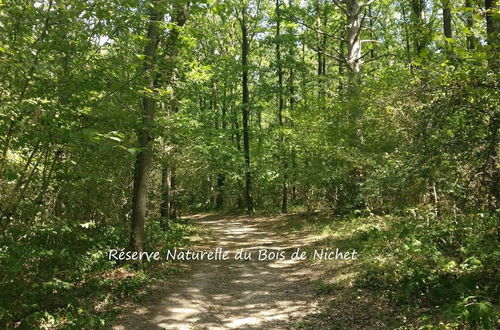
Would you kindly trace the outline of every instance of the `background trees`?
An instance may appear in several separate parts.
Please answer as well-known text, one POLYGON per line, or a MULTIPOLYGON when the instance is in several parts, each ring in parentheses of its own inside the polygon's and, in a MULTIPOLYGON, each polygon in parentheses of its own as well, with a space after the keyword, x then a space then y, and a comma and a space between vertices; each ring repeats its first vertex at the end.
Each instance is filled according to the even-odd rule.
MULTIPOLYGON (((334 215, 410 213, 416 210, 427 210, 435 217, 497 212, 499 195, 498 140, 498 5, 496 1, 387 0, 305 1, 143 1, 5 0, 0 3, 0 230, 4 248, 22 240, 28 232, 36 236, 51 228, 76 228, 82 226, 118 231, 113 238, 108 237, 98 244, 126 247, 129 240, 132 248, 139 251, 154 243, 143 233, 159 219, 166 230, 179 215, 210 210, 280 210, 284 213, 292 211, 326 211, 334 215)), ((21 270, 16 266, 6 278, 12 281, 21 270)), ((97 233, 81 233, 87 238, 97 233)))

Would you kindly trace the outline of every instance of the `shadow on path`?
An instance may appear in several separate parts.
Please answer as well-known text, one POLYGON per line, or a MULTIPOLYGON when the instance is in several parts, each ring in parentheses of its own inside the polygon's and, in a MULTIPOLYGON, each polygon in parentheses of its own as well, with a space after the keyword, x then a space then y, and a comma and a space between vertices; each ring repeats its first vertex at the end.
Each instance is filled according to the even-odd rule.
POLYGON ((292 235, 278 234, 268 231, 255 219, 243 217, 225 217, 209 215, 192 217, 211 231, 213 239, 207 242, 205 246, 191 249, 194 251, 208 251, 219 247, 230 252, 230 259, 217 261, 179 261, 185 263, 189 263, 187 272, 175 276, 172 282, 167 285, 145 302, 146 308, 123 317, 121 324, 113 328, 117 329, 277 329, 290 328, 297 319, 316 310, 316 299, 310 278, 312 277, 311 263, 289 259, 294 248, 306 244, 305 240, 300 239, 292 235), (275 252, 279 250, 286 252, 286 260, 258 261, 258 252, 261 248, 275 252), (234 260, 234 254, 240 249, 252 253, 252 260, 234 260))

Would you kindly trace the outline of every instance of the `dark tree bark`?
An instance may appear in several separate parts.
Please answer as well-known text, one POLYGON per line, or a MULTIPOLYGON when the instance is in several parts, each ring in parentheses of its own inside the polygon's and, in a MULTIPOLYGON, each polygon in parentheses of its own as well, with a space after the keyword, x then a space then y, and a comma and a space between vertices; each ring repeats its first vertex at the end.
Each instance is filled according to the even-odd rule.
POLYGON ((412 0, 412 15, 414 39, 415 49, 417 57, 421 55, 423 50, 426 48, 426 41, 425 20, 425 0, 412 0))
POLYGON ((317 52, 316 50, 317 56, 317 71, 318 77, 322 76, 323 72, 323 53, 322 36, 320 32, 322 27, 321 20, 321 9, 319 1, 320 0, 316 0, 315 4, 316 20, 316 25, 317 33, 316 31, 317 52))
MULTIPOLYGON (((287 82, 289 95, 289 108, 291 113, 293 113, 295 106, 296 99, 295 98, 295 69, 294 71, 295 63, 295 41, 289 44, 289 51, 288 55, 292 65, 289 65, 289 73, 287 82)), ((291 202, 294 203, 295 201, 295 185, 293 184, 295 180, 292 174, 292 177, 288 176, 286 179, 286 181, 291 188, 292 195, 291 196, 291 202)), ((293 161, 293 158, 296 152, 294 147, 293 149, 292 147, 291 154, 292 159, 290 160, 292 169, 296 167, 293 161)), ((287 32, 293 36, 295 33, 295 29, 291 29, 287 32)), ((289 7, 292 8, 294 4, 294 0, 289 0, 289 7)), ((288 211, 288 198, 287 199, 286 211, 288 211)), ((288 186, 286 192, 288 197, 288 186)), ((290 125, 293 125, 293 122, 290 122, 290 125)))
POLYGON ((444 36, 447 38, 453 38, 453 31, 451 25, 451 4, 450 0, 442 0, 443 10, 443 28, 444 36))
POLYGON ((169 228, 169 221, 171 218, 171 174, 169 165, 167 161, 164 161, 162 165, 162 181, 161 185, 162 187, 162 201, 160 209, 160 213, 162 224, 163 229, 168 230, 169 228))
MULTIPOLYGON (((141 104, 141 108, 142 124, 138 132, 138 143, 140 150, 136 157, 134 172, 134 186, 132 204, 132 212, 130 246, 131 250, 142 252, 144 247, 144 228, 147 209, 147 205, 149 182, 149 177, 151 169, 153 144, 154 139, 153 131, 156 102, 154 97, 149 94, 144 94, 141 104)), ((176 44, 179 37, 179 27, 183 26, 187 19, 187 5, 183 5, 179 4, 174 6, 174 22, 176 27, 172 28, 166 42, 166 59, 167 69, 163 76, 159 75, 156 69, 156 58, 158 46, 160 39, 160 31, 159 24, 164 16, 153 6, 158 2, 154 1, 148 8, 149 12, 149 21, 147 31, 147 37, 148 41, 144 50, 144 62, 143 67, 146 86, 153 91, 158 87, 160 79, 166 84, 170 83, 171 75, 173 68, 172 60, 176 53, 176 44)))
MULTIPOLYGON (((284 101, 283 84, 283 71, 281 55, 281 23, 280 0, 276 0, 276 5, 275 9, 276 17, 276 60, 277 64, 278 86, 278 126, 282 129, 284 125, 283 116, 284 101)), ((288 209, 288 186, 287 167, 288 167, 286 154, 284 136, 282 131, 280 131, 280 141, 282 152, 281 156, 282 158, 282 192, 281 213, 287 213, 288 209)))
POLYGON ((452 21, 452 5, 451 0, 441 0, 442 9, 443 23, 443 33, 447 40, 445 42, 445 49, 448 60, 452 63, 456 64, 457 62, 456 60, 457 58, 453 50, 453 44, 448 40, 453 38, 452 21))
POLYGON ((443 31, 446 38, 451 38, 453 37, 452 26, 452 21, 451 4, 450 0, 442 0, 443 20, 443 31))
POLYGON ((170 200, 170 219, 178 219, 179 215, 179 194, 177 190, 177 186, 176 165, 174 164, 173 163, 170 169, 171 170, 170 179, 170 189, 171 193, 170 200))
MULTIPOLYGON (((223 208, 224 204, 224 193, 225 177, 224 173, 217 173, 217 183, 215 201, 215 208, 219 210, 223 208)), ((226 85, 224 82, 223 98, 221 104, 222 109, 221 122, 221 128, 225 133, 227 126, 226 118, 227 114, 227 96, 226 85)))
POLYGON ((474 26, 474 12, 472 9, 472 0, 466 0, 464 5, 468 8, 470 8, 468 14, 467 12, 466 24, 468 29, 467 36, 467 49, 471 50, 476 48, 475 47, 476 41, 473 33, 472 30, 474 26))
MULTIPOLYGON (((155 99, 146 93, 142 98, 141 107, 142 124, 138 132, 140 152, 137 154, 134 171, 134 187, 132 205, 132 215, 130 244, 132 250, 142 252, 144 247, 144 228, 147 209, 147 199, 149 183, 149 177, 151 166, 153 139, 153 129, 155 106, 155 99)), ((149 22, 147 30, 147 34, 148 42, 144 50, 144 74, 146 81, 146 86, 151 90, 155 90, 157 86, 156 74, 154 70, 155 64, 155 60, 159 39, 160 32, 158 24, 162 17, 158 11, 154 8, 154 2, 149 8, 149 22)))
POLYGON ((217 177, 217 185, 215 203, 215 208, 218 210, 222 209, 224 205, 224 195, 223 191, 225 182, 225 177, 223 174, 219 173, 217 177))
POLYGON ((242 106, 242 115, 243 137, 243 144, 245 164, 245 200, 247 212, 249 214, 253 214, 254 210, 252 192, 251 166, 250 151, 249 122, 249 99, 248 76, 248 65, 249 45, 247 19, 247 4, 245 3, 242 8, 241 26, 242 38, 242 106))

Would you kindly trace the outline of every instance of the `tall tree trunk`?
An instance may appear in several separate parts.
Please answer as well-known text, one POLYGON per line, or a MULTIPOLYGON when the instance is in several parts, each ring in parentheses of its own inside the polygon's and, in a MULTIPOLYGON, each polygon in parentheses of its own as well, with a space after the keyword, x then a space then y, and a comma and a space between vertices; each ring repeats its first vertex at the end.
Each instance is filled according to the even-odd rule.
POLYGON ((361 58, 362 56, 360 32, 361 34, 361 19, 360 15, 361 11, 359 0, 346 0, 347 8, 347 36, 348 52, 347 59, 350 69, 350 79, 351 89, 356 95, 361 78, 361 58))
MULTIPOLYGON (((215 203, 215 208, 219 210, 223 208, 224 204, 224 193, 225 177, 224 173, 221 172, 217 174, 217 183, 215 203)), ((225 138, 225 134, 227 126, 227 122, 226 118, 227 114, 227 86, 225 81, 223 87, 224 88, 223 92, 223 96, 221 104, 222 110, 221 123, 221 127, 223 131, 223 135, 225 138)))
MULTIPOLYGON (((153 139, 153 129, 155 106, 155 99, 146 92, 142 98, 141 107, 142 124, 138 132, 140 152, 137 154, 134 171, 134 186, 132 208, 131 236, 130 241, 131 249, 135 251, 142 252, 144 247, 144 228, 147 209, 147 199, 149 183, 149 177, 151 166, 153 139)), ((146 81, 146 86, 152 91, 156 89, 157 85, 155 70, 155 60, 159 39, 159 23, 161 16, 154 6, 154 1, 149 8, 149 21, 147 31, 148 42, 144 50, 144 74, 146 81)))
POLYGON ((442 0, 442 7, 443 13, 442 11, 443 17, 443 31, 446 38, 451 38, 453 37, 452 30, 452 21, 451 4, 450 0, 442 0))
POLYGON ((275 9, 276 17, 276 59, 277 65, 278 87, 278 124, 280 128, 280 145, 282 161, 282 190, 281 213, 287 213, 288 209, 288 185, 287 168, 288 166, 287 161, 285 144, 283 130, 284 125, 283 116, 284 101, 283 88, 283 71, 281 55, 281 23, 280 0, 276 0, 276 5, 275 9))
POLYGON ((421 56, 423 51, 426 47, 426 42, 427 38, 426 36, 427 32, 425 30, 425 0, 412 0, 412 18, 414 29, 413 29, 416 54, 417 57, 421 56))
MULTIPOLYGON (((292 43, 289 43, 289 56, 291 63, 289 66, 289 73, 287 82, 289 95, 289 105, 290 113, 293 113, 295 106, 296 101, 295 96, 295 59, 295 39, 292 43)), ((292 177, 288 176, 286 181, 291 188, 291 202, 294 203, 295 201, 295 179, 292 174, 292 177)), ((295 167, 295 163, 293 161, 294 156, 296 152, 295 148, 292 147, 291 154, 292 159, 290 160, 292 169, 296 168, 295 167)), ((288 32, 292 36, 294 36, 296 32, 292 27, 288 32)), ((289 8, 293 8, 294 2, 293 0, 289 0, 289 8)), ((287 206, 286 211, 288 211, 288 199, 287 202, 287 206)), ((292 121, 290 121, 290 125, 294 125, 292 121)), ((288 195, 288 188, 286 191, 288 195)))
MULTIPOLYGON (((235 145, 239 154, 242 150, 241 143, 241 132, 239 123, 238 119, 239 115, 238 115, 236 107, 232 106, 231 108, 232 118, 232 125, 233 137, 235 145)), ((237 209, 239 210, 243 209, 244 205, 242 195, 243 197, 243 193, 237 193, 237 209)), ((244 192, 242 181, 239 178, 237 181, 238 191, 244 192)), ((235 93, 233 85, 231 88, 231 95, 233 96, 235 93)))
POLYGON ((320 32, 322 27, 321 20, 321 9, 320 5, 319 0, 316 0, 315 5, 316 25, 317 33, 316 31, 317 52, 316 50, 317 56, 317 71, 318 77, 321 77, 322 75, 323 52, 322 47, 322 36, 320 32))
MULTIPOLYGON (((144 248, 144 228, 147 209, 147 203, 149 183, 149 177, 151 169, 152 155, 154 137, 153 132, 155 110, 156 102, 152 95, 145 93, 142 99, 141 108, 142 124, 138 132, 138 136, 140 151, 137 155, 134 170, 134 186, 132 204, 132 210, 130 248, 135 251, 142 252, 144 248)), ((167 67, 162 77, 156 70, 156 55, 160 37, 160 31, 159 24, 164 17, 155 7, 158 1, 154 1, 148 6, 149 14, 149 21, 147 31, 147 43, 144 50, 144 75, 147 88, 153 91, 156 89, 161 77, 162 83, 169 84, 173 70, 173 59, 177 53, 176 44, 180 34, 179 27, 183 26, 187 19, 187 4, 177 4, 173 5, 174 12, 173 17, 174 26, 171 30, 165 43, 166 51, 165 60, 167 67)))
POLYGON ((249 214, 253 214, 254 208, 253 203, 252 190, 251 169, 250 148, 249 125, 249 99, 248 76, 248 62, 249 46, 247 20, 247 4, 245 3, 242 9, 241 27, 242 37, 242 113, 243 137, 243 142, 245 165, 245 200, 247 212, 249 214))
POLYGON ((453 52, 453 44, 448 40, 453 38, 452 23, 452 16, 451 7, 452 5, 450 0, 441 0, 442 9, 443 23, 443 33, 446 39, 445 42, 446 47, 445 51, 449 61, 456 64, 456 57, 453 52))
POLYGON ((466 21, 466 25, 468 30, 467 33, 467 49, 471 50, 476 48, 475 47, 475 39, 472 29, 473 31, 474 23, 474 11, 472 5, 472 0, 465 0, 465 5, 468 9, 466 21))

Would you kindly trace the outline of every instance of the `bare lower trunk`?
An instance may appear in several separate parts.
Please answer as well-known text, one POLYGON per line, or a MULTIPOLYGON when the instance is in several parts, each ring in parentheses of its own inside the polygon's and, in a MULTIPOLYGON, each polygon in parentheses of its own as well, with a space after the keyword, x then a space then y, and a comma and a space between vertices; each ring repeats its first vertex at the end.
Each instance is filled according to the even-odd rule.
POLYGON ((224 192, 223 194, 224 189, 225 177, 223 174, 218 174, 217 179, 217 184, 215 202, 215 208, 218 210, 222 209, 224 204, 224 192))
POLYGON ((134 187, 132 205, 131 241, 130 245, 132 250, 140 252, 143 251, 144 245, 144 228, 147 209, 147 199, 149 183, 149 177, 151 166, 152 145, 152 141, 148 141, 149 139, 147 133, 140 133, 140 146, 144 149, 137 155, 134 172, 134 187))
POLYGON ((170 169, 167 162, 162 163, 162 184, 161 182, 162 190, 162 201, 160 209, 161 224, 164 229, 169 229, 169 221, 171 217, 170 213, 171 213, 170 207, 171 187, 171 174, 170 169))
POLYGON ((178 199, 179 195, 177 190, 177 186, 176 167, 174 163, 171 167, 170 185, 171 189, 170 206, 170 219, 174 220, 179 218, 179 203, 178 199))

